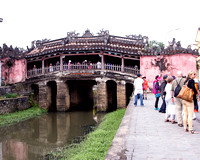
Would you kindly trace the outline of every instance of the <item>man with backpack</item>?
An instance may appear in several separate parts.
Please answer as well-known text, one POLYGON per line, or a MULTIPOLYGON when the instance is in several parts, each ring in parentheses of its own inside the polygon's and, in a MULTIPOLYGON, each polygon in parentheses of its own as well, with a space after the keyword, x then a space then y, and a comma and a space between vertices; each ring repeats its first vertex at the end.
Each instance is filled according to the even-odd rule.
POLYGON ((183 127, 182 108, 183 110, 182 105, 182 99, 178 98, 177 97, 177 96, 179 93, 182 87, 183 86, 186 79, 182 77, 184 76, 183 75, 181 71, 178 71, 177 74, 177 78, 173 80, 171 91, 171 97, 173 102, 174 100, 176 107, 176 114, 178 125, 179 127, 183 127))

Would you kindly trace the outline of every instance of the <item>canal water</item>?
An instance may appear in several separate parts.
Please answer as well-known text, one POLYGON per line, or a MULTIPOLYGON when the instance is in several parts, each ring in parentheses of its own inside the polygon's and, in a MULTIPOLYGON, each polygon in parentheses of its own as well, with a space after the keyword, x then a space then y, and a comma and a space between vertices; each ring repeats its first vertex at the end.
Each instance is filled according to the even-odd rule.
POLYGON ((94 115, 92 111, 74 111, 76 112, 56 113, 49 113, 38 118, 34 118, 11 126, 5 127, 0 128, 0 160, 35 160, 42 159, 48 152, 70 144, 75 140, 79 139, 84 135, 90 132, 96 125, 100 123, 104 115, 105 114, 100 114, 94 115))

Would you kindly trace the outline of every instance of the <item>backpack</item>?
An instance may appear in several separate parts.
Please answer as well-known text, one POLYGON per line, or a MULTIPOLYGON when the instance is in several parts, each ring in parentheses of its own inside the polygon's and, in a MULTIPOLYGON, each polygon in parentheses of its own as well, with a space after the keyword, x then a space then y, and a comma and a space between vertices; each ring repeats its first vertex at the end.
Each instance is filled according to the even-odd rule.
POLYGON ((153 83, 153 94, 156 94, 155 84, 156 80, 154 80, 153 83))
POLYGON ((181 77, 181 79, 178 84, 178 81, 176 79, 177 85, 174 91, 174 97, 177 97, 181 89, 180 83, 182 79, 181 77))

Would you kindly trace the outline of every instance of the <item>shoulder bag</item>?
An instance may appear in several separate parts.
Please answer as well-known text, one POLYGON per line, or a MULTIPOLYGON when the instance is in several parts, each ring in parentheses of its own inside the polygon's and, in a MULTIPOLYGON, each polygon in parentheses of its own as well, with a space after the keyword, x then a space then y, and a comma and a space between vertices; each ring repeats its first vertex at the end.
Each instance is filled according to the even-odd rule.
POLYGON ((180 98, 189 102, 192 102, 193 100, 194 91, 190 88, 188 86, 188 82, 184 85, 183 85, 177 97, 180 98))

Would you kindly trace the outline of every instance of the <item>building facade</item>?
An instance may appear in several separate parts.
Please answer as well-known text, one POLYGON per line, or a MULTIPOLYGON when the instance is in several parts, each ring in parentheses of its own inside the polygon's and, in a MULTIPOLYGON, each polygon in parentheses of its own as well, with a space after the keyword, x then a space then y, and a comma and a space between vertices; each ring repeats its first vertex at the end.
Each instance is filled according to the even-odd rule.
MULTIPOLYGON (((148 81, 152 82, 157 74, 161 76, 165 74, 172 75, 176 75, 177 70, 182 70, 185 76, 189 70, 196 70, 197 63, 195 62, 199 52, 190 48, 182 48, 180 42, 175 42, 174 38, 167 48, 159 48, 155 47, 151 48, 148 41, 148 37, 139 35, 140 36, 131 35, 124 37, 110 35, 108 31, 101 30, 96 37, 88 30, 81 36, 74 32, 68 32, 67 37, 54 40, 48 40, 34 41, 27 52, 20 53, 17 49, 13 49, 5 46, 0 50, 1 54, 3 53, 2 60, 2 69, 1 73, 3 82, 10 84, 24 81, 28 78, 30 78, 40 74, 46 74, 52 71, 60 70, 60 71, 68 69, 81 65, 87 67, 97 67, 97 63, 100 62, 101 69, 108 68, 111 64, 113 69, 114 68, 121 72, 128 72, 136 74, 139 69, 140 73, 146 76, 148 81), (15 54, 16 50, 19 52, 15 54)), ((197 34, 197 41, 200 36, 197 34)))

